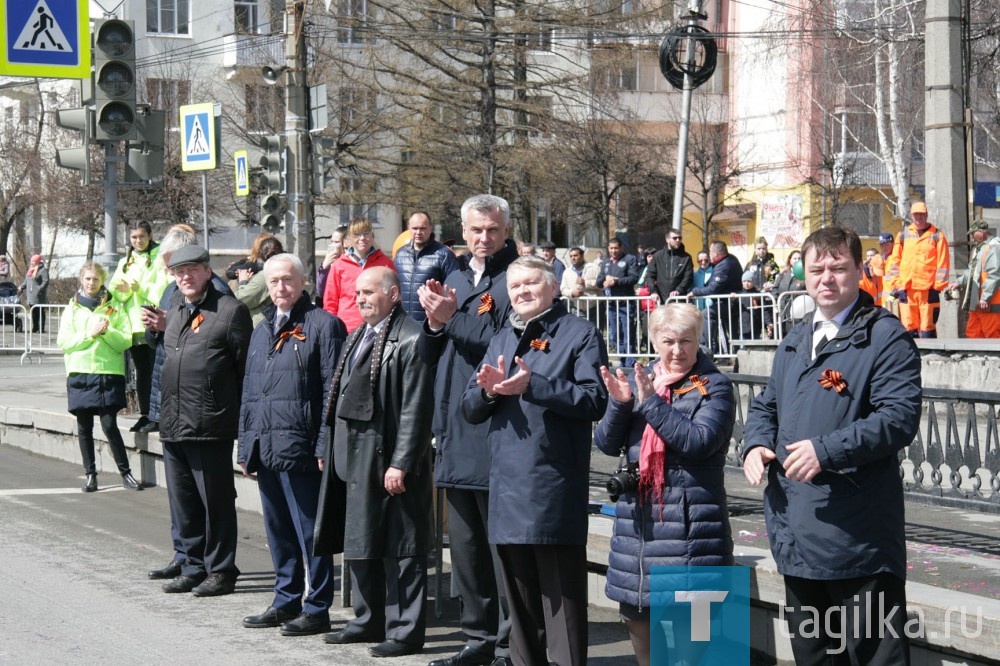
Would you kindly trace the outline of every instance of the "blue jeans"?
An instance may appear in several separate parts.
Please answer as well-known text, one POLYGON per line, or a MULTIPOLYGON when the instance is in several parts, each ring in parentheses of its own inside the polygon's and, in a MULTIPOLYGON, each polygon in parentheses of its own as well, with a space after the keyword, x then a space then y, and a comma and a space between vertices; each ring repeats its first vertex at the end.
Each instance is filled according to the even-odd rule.
MULTIPOLYGON (((608 310, 608 338, 609 346, 619 354, 626 355, 636 353, 636 333, 635 320, 637 308, 637 303, 632 300, 614 305, 609 305, 608 310)), ((634 367, 635 357, 623 356, 619 359, 622 367, 634 367)))

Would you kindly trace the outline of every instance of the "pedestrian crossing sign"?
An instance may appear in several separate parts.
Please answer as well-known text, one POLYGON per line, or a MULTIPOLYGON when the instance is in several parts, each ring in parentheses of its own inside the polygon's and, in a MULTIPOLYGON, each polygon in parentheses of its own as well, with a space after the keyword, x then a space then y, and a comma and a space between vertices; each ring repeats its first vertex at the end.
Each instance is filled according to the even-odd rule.
POLYGON ((217 168, 217 138, 215 128, 215 103, 210 103, 180 106, 180 112, 182 171, 210 170, 217 168))
POLYGON ((235 183, 235 194, 238 196, 248 196, 250 192, 248 161, 248 152, 245 150, 234 151, 235 183))
POLYGON ((31 77, 90 79, 91 55, 89 9, 89 0, 0 0, 0 33, 2 40, 0 51, 0 75, 31 77))

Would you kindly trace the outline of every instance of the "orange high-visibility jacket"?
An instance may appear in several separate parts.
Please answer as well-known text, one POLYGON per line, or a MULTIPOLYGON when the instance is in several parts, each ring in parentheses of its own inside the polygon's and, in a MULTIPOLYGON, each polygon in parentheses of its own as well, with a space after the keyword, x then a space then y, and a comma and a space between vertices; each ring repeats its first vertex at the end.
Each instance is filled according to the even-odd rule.
POLYGON ((905 227, 898 237, 887 265, 888 270, 887 281, 890 289, 917 290, 934 289, 940 291, 946 290, 949 282, 950 256, 948 241, 932 224, 921 234, 912 223, 905 227))

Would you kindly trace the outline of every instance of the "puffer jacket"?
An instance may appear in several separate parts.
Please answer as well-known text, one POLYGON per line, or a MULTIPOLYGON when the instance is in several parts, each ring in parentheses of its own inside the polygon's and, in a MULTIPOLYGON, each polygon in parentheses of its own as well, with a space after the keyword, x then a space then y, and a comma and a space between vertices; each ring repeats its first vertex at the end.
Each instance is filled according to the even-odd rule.
POLYGON ((264 310, 262 323, 255 328, 251 337, 242 393, 237 461, 247 464, 248 473, 256 471, 256 463, 275 471, 316 471, 316 459, 324 456, 330 428, 323 422, 322 415, 337 359, 346 336, 346 329, 340 320, 312 304, 308 294, 303 293, 290 312, 289 319, 277 335, 274 331, 276 307, 272 305, 264 310))
POLYGON ((394 258, 395 267, 401 282, 402 299, 401 303, 404 310, 410 317, 419 322, 423 322, 427 318, 416 291, 431 278, 443 283, 449 274, 457 268, 457 262, 453 253, 445 246, 432 239, 418 253, 413 246, 412 242, 400 247, 394 258))
POLYGON ((168 312, 164 341, 166 352, 161 378, 160 439, 166 442, 226 441, 237 439, 239 408, 246 355, 252 327, 247 307, 233 297, 220 294, 209 281, 205 297, 192 314, 180 296, 176 295, 168 312))
POLYGON ((114 299, 126 310, 131 326, 130 334, 145 333, 145 329, 141 315, 143 305, 157 305, 163 292, 170 279, 169 275, 164 271, 162 263, 159 258, 159 245, 151 242, 145 251, 132 251, 126 256, 121 258, 115 271, 108 283, 108 289, 114 299), (136 289, 126 294, 119 291, 115 288, 126 279, 135 283, 136 289))
POLYGON ((733 563, 733 544, 728 514, 723 470, 735 419, 736 408, 732 382, 700 351, 697 360, 688 377, 676 388, 691 389, 694 376, 705 382, 706 396, 696 388, 674 396, 670 404, 656 394, 636 405, 634 380, 632 400, 623 404, 610 399, 606 414, 596 428, 593 443, 606 455, 617 457, 627 448, 629 461, 638 462, 642 435, 648 423, 667 442, 663 493, 653 501, 647 498, 638 504, 636 492, 624 493, 617 502, 606 583, 606 594, 612 600, 640 608, 650 607, 649 571, 652 566, 727 566, 733 563))
POLYGON ((772 551, 779 573, 815 580, 834 580, 888 573, 906 579, 903 488, 899 470, 899 451, 914 441, 921 411, 921 364, 918 349, 897 318, 884 309, 875 307, 868 294, 860 291, 857 303, 836 334, 812 360, 812 313, 779 343, 766 389, 751 402, 746 423, 744 456, 759 445, 773 451, 778 459, 768 465, 765 494, 765 517, 772 551), (783 474, 788 444, 811 439, 822 470, 807 483, 790 480, 783 474), (843 385, 840 391, 830 382, 830 371, 838 372, 843 385))
POLYGON ((325 288, 323 301, 325 310, 341 319, 347 328, 348 332, 352 332, 364 323, 356 304, 355 286, 358 275, 365 269, 382 266, 395 269, 394 262, 380 250, 375 247, 364 260, 359 259, 352 249, 347 250, 332 264, 325 288))

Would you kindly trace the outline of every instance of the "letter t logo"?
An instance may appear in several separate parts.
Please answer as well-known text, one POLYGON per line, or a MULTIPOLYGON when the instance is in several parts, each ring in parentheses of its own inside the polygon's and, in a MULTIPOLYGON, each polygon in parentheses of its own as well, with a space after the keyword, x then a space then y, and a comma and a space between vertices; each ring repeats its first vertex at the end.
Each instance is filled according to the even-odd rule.
POLYGON ((679 603, 684 602, 691 604, 691 640, 697 642, 711 641, 711 623, 710 608, 712 602, 723 602, 727 597, 729 591, 707 590, 705 591, 675 591, 674 600, 679 603))

